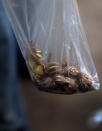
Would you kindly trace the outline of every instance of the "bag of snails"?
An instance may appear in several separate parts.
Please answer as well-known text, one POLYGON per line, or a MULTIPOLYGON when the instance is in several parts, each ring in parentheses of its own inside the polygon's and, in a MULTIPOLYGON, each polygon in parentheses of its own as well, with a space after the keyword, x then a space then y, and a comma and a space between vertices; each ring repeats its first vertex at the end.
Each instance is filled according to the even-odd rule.
POLYGON ((94 90, 98 90, 100 86, 97 74, 91 54, 89 49, 87 40, 82 24, 80 17, 76 0, 19 0, 3 0, 4 7, 7 13, 20 48, 26 62, 29 72, 31 76, 32 80, 39 90, 60 94, 71 94, 85 92, 94 90))

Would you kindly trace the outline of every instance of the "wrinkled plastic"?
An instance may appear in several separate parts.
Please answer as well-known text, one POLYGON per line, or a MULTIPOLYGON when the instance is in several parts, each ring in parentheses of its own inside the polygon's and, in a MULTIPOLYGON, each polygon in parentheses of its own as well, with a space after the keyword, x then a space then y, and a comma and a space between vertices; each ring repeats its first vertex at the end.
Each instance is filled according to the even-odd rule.
MULTIPOLYGON (((44 63, 46 63, 45 66, 49 64, 47 63, 53 62, 51 63, 56 62, 60 64, 61 66, 66 60, 67 64, 67 68, 74 67, 79 69, 81 73, 84 73, 88 75, 92 81, 92 86, 94 90, 98 90, 100 86, 97 74, 90 51, 88 45, 87 39, 81 22, 77 4, 76 0, 3 0, 3 3, 7 13, 17 40, 22 53, 24 57, 33 81, 35 80, 36 73, 32 71, 30 67, 29 66, 29 51, 33 52, 32 51, 32 47, 36 49, 36 53, 39 49, 42 53, 43 58, 41 58, 44 63)), ((42 87, 41 81, 44 81, 43 80, 42 76, 39 82, 37 81, 39 89, 55 93, 71 94, 70 93, 63 89, 63 85, 64 84, 60 83, 61 85, 60 90, 53 88, 47 88, 43 86, 42 87)), ((41 71, 41 67, 37 68, 37 69, 41 71)), ((76 89, 75 93, 80 91, 76 89)), ((70 78, 77 80, 71 76, 70 78)), ((57 82, 61 81, 57 78, 57 82)), ((55 72, 55 74, 59 75, 59 74, 55 72)), ((70 76, 68 72, 68 77, 70 76)), ((77 85, 79 82, 78 80, 77 85)), ((56 79, 55 76, 54 79, 56 79)), ((39 75, 38 73, 37 76, 39 75)))

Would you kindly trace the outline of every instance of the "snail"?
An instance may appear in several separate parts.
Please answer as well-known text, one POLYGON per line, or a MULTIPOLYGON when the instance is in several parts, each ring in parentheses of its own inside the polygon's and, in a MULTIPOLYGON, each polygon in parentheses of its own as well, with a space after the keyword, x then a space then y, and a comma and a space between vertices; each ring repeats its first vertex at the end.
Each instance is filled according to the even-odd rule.
POLYGON ((39 88, 43 88, 44 87, 51 90, 56 93, 64 94, 69 93, 69 94, 74 93, 79 91, 80 92, 85 92, 91 90, 95 89, 94 88, 92 84, 92 79, 87 74, 82 72, 77 68, 73 66, 69 66, 68 68, 68 64, 66 60, 63 61, 62 64, 61 64, 57 62, 50 62, 46 63, 43 59, 43 55, 40 49, 35 48, 33 41, 31 41, 31 49, 29 50, 28 57, 28 65, 30 69, 34 75, 35 80, 38 84, 39 85, 43 85, 39 88))

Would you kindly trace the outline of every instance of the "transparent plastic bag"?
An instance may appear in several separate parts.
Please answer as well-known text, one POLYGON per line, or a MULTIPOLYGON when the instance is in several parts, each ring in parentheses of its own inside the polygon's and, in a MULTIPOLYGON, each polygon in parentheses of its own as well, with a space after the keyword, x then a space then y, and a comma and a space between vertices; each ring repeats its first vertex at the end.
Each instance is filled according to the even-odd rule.
POLYGON ((91 56, 86 37, 81 21, 76 0, 2 0, 7 13, 13 29, 18 42, 19 46, 24 57, 32 79, 39 89, 44 91, 61 94, 71 94, 81 92, 85 92, 93 90, 98 90, 100 86, 96 70, 91 56))

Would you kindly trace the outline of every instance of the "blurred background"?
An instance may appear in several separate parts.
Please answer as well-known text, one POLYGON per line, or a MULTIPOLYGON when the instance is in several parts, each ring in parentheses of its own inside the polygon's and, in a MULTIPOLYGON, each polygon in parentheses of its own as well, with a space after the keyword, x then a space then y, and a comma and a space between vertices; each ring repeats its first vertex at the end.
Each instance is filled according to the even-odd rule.
MULTIPOLYGON (((77 131, 75 130, 82 131, 90 131, 88 130, 97 131, 102 131, 102 89, 96 92, 90 92, 86 94, 71 95, 71 96, 58 95, 48 94, 43 92, 39 92, 34 86, 31 82, 31 80, 24 77, 19 76, 20 80, 22 84, 22 93, 24 94, 29 118, 32 129, 36 131, 77 131)), ((101 83, 102 77, 102 0, 78 0, 78 3, 83 23, 87 36, 89 43, 90 48, 99 76, 101 83)), ((26 73, 26 68, 25 70, 23 73, 26 73)))
MULTIPOLYGON (((90 92, 85 94, 69 95, 70 96, 64 95, 58 95, 50 94, 38 91, 36 87, 34 87, 33 83, 32 83, 28 72, 23 58, 19 49, 18 47, 17 55, 18 69, 19 75, 19 79, 21 83, 22 94, 24 97, 24 102, 26 106, 27 114, 30 126, 32 130, 33 131, 77 131, 75 130, 82 131, 102 131, 102 89, 96 92, 90 92)), ((94 60, 99 77, 101 82, 102 77, 101 72, 102 74, 102 0, 78 0, 78 3, 82 20, 89 43, 89 46, 94 60)))

